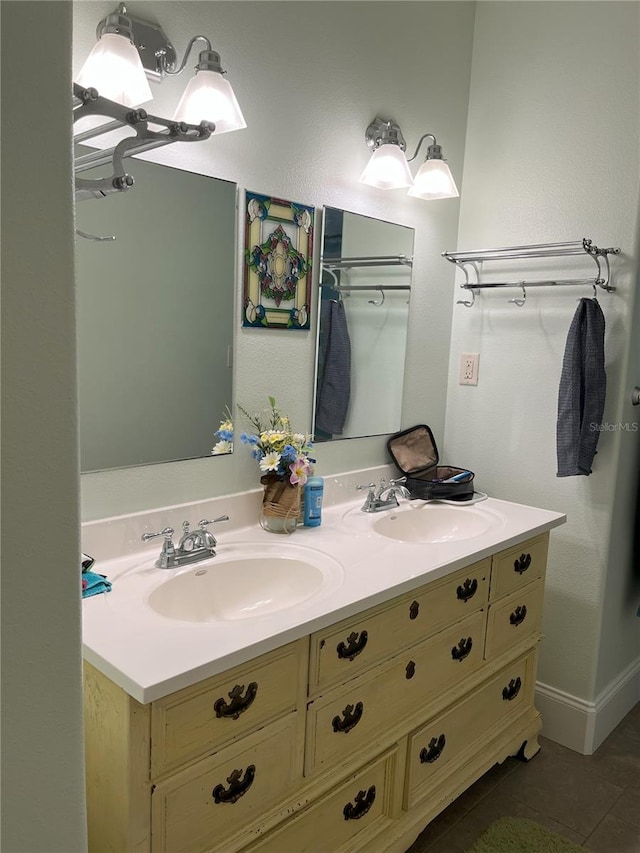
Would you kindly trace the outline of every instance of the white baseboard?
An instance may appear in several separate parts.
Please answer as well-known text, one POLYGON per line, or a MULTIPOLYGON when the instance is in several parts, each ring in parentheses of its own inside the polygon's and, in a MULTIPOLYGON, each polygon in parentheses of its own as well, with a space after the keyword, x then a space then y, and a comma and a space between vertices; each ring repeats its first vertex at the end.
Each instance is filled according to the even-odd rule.
POLYGON ((593 702, 584 700, 545 684, 538 682, 536 688, 536 706, 542 715, 542 735, 575 751, 587 755, 592 754, 626 715, 640 700, 640 658, 627 667, 593 702))

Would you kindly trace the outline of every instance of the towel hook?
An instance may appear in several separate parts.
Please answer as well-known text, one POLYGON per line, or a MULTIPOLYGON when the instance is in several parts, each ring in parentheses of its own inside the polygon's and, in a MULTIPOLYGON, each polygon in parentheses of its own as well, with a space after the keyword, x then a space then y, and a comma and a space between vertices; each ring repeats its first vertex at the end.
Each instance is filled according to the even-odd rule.
POLYGON ((457 300, 455 304, 463 305, 466 307, 471 308, 475 304, 476 296, 476 291, 471 288, 471 300, 457 300))
POLYGON ((515 297, 511 299, 508 299, 509 303, 513 303, 520 307, 525 306, 527 296, 524 282, 520 282, 520 286, 522 290, 522 298, 515 297))
POLYGON ((368 304, 371 304, 376 306, 380 306, 384 304, 385 298, 385 294, 383 289, 379 288, 378 291, 380 293, 381 297, 380 301, 376 301, 373 299, 368 300, 368 304))
POLYGON ((91 241, 98 242, 111 242, 116 240, 116 236, 99 236, 93 235, 76 228, 76 234, 81 237, 91 241))
MULTIPOLYGON (((593 282, 592 281, 591 285, 593 289, 593 295, 592 299, 597 302, 597 288, 598 280, 597 280, 593 282)), ((577 299, 579 303, 582 297, 581 297, 577 299)))

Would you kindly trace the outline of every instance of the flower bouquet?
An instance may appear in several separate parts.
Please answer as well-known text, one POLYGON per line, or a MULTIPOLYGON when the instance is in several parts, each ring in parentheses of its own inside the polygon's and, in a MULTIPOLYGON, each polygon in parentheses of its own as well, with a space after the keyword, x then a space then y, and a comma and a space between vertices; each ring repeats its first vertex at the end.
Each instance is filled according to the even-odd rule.
POLYGON ((211 455, 221 455, 233 453, 233 447, 234 429, 232 416, 227 407, 225 410, 225 416, 215 434, 218 440, 211 451, 211 455))
MULTIPOLYGON (((240 441, 250 447, 252 456, 257 462, 262 473, 261 482, 265 488, 263 498, 261 524, 263 528, 275 532, 289 533, 296 529, 300 508, 300 488, 305 484, 310 472, 311 435, 293 432, 288 415, 284 415, 277 409, 275 398, 269 397, 269 407, 264 413, 252 414, 238 404, 238 408, 253 428, 254 432, 241 434, 240 441)), ((216 434, 220 440, 213 449, 213 453, 227 453, 229 449, 215 450, 221 445, 233 441, 233 424, 230 418, 222 422, 216 434)))

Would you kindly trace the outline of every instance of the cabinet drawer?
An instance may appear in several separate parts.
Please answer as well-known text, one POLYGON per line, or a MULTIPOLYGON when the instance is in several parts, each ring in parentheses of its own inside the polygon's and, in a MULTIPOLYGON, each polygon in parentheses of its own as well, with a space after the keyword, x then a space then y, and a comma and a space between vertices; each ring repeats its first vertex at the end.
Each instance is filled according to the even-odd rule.
POLYGON ((151 772, 153 778, 193 760, 209 754, 250 731, 296 708, 305 699, 308 640, 306 638, 190 687, 152 703, 151 722, 151 772))
POLYGON ((488 598, 488 584, 491 560, 485 559, 449 576, 384 605, 311 635, 309 693, 313 696, 328 685, 342 682, 358 675, 401 650, 434 634, 446 626, 461 619, 485 606, 488 598))
POLYGON ((388 733, 395 739, 402 734, 397 727, 404 721, 427 707, 442 691, 465 678, 483 665, 485 626, 485 612, 479 611, 448 629, 398 655, 385 665, 311 702, 307 709, 305 775, 331 762, 359 752, 370 746, 372 741, 388 733))
POLYGON ((540 630, 545 582, 541 579, 531 583, 507 597, 489 606, 485 658, 490 659, 496 657, 540 630))
POLYGON ((366 842, 368 850, 376 849, 369 846, 369 840, 387 827, 398 808, 401 791, 401 779, 398 773, 398 746, 352 776, 316 804, 311 806, 289 821, 283 829, 275 831, 261 842, 250 847, 251 853, 315 853, 350 853, 366 842))
POLYGON ((409 737, 406 786, 404 808, 409 809, 447 776, 463 764, 486 743, 487 738, 493 729, 499 730, 508 724, 508 716, 517 716, 519 712, 532 703, 535 680, 536 652, 511 664, 448 711, 428 723, 409 737))
POLYGON ((300 712, 294 712, 243 739, 241 743, 230 747, 157 784, 152 795, 152 849, 157 853, 196 853, 214 848, 224 849, 224 840, 234 835, 234 843, 263 815, 264 811, 291 792, 294 784, 302 777, 302 728, 297 719, 300 712))
POLYGON ((492 558, 491 582, 490 600, 494 600, 518 589, 536 579, 544 576, 546 567, 549 536, 545 534, 499 553, 492 558))

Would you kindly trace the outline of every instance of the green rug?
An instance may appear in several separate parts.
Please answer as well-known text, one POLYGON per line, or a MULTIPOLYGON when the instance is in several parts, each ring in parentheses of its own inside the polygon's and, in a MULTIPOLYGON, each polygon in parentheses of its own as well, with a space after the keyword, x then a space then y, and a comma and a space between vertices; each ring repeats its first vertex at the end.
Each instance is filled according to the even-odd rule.
POLYGON ((532 821, 518 818, 505 817, 494 822, 476 842, 467 853, 585 853, 585 848, 567 840, 532 821))

